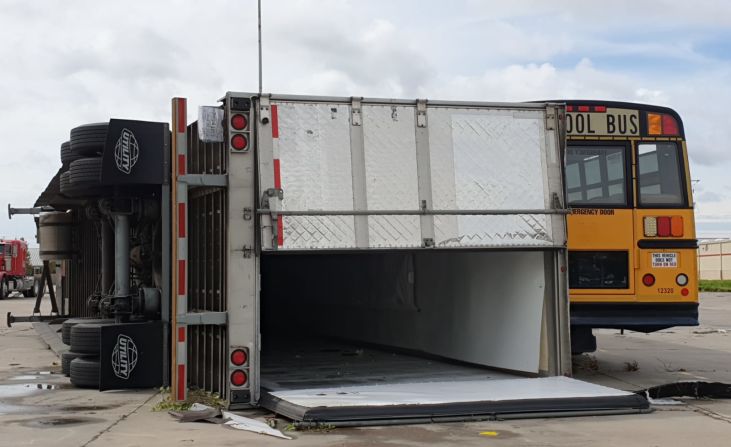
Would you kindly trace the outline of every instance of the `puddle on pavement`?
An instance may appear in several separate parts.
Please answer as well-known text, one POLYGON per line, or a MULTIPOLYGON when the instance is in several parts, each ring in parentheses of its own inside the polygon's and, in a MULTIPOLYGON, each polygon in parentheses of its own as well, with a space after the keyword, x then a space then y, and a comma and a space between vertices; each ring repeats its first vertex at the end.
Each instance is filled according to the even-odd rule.
POLYGON ((102 422, 102 419, 85 417, 48 417, 46 418, 39 418, 16 421, 11 421, 9 422, 17 423, 23 426, 34 428, 49 428, 61 426, 78 425, 82 424, 102 422))
POLYGON ((0 399, 5 398, 28 396, 40 390, 54 390, 58 389, 69 388, 71 384, 60 384, 38 383, 27 383, 23 384, 0 384, 0 399))
POLYGON ((120 407, 121 404, 118 405, 112 404, 110 405, 87 405, 71 406, 67 406, 61 407, 60 411, 78 412, 97 411, 102 410, 106 410, 120 407))
POLYGON ((50 371, 38 371, 36 372, 31 372, 27 374, 15 376, 10 378, 9 380, 14 381, 21 381, 36 380, 53 375, 57 375, 58 374, 50 371))

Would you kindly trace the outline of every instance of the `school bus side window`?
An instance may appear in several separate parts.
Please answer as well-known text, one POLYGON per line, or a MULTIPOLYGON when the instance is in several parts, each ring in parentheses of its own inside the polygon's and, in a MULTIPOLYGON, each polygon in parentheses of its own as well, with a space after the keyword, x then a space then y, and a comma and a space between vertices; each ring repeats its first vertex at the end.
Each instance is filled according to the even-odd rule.
POLYGON ((569 204, 574 205, 608 206, 615 205, 627 205, 625 166, 625 148, 621 146, 569 146, 567 150, 566 175, 566 183, 569 204))
POLYGON ((638 143, 638 173, 639 199, 640 205, 647 207, 652 205, 675 206, 684 205, 684 198, 677 144, 670 142, 660 142, 656 143, 638 143))

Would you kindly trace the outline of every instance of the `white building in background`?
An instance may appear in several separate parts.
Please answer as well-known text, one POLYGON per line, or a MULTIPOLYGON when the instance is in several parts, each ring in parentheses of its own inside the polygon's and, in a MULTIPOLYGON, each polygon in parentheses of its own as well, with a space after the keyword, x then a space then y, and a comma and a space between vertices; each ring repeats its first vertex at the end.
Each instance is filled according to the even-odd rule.
POLYGON ((713 240, 703 240, 699 242, 698 255, 698 265, 699 279, 710 280, 718 280, 720 279, 731 280, 731 239, 715 239, 713 240))

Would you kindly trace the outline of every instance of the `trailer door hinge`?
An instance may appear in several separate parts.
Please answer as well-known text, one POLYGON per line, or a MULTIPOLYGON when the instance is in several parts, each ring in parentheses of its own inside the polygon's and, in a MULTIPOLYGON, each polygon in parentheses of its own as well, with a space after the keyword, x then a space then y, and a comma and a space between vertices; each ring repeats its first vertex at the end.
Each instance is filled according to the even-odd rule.
POLYGON ((265 125, 269 123, 271 114, 270 109, 270 99, 269 94, 262 94, 259 99, 259 118, 261 123, 265 125))
POLYGON ((417 113, 416 120, 417 127, 423 128, 427 127, 427 101, 428 100, 424 99, 417 100, 416 109, 417 113))
POLYGON ((550 131, 555 130, 555 126, 556 118, 555 109, 551 108, 547 110, 546 115, 546 130, 550 131))
POLYGON ((555 191, 552 195, 552 208, 555 209, 563 209, 563 204, 562 206, 561 200, 556 192, 555 191))
POLYGON ((252 246, 248 245, 244 245, 242 249, 243 258, 251 258, 253 254, 253 250, 252 246))
POLYGON ((363 98, 357 97, 352 97, 351 110, 351 122, 352 126, 362 126, 362 110, 361 99, 363 98))

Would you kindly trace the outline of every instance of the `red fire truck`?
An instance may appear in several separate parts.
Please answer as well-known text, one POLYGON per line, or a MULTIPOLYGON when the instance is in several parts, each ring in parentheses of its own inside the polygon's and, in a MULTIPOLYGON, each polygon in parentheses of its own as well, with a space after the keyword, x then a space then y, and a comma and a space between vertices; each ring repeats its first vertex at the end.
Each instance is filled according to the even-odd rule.
POLYGON ((23 240, 8 240, 0 239, 0 299, 6 298, 13 292, 20 292, 26 297, 35 296, 35 281, 33 275, 27 275, 26 266, 26 262, 28 250, 27 243, 23 240))

